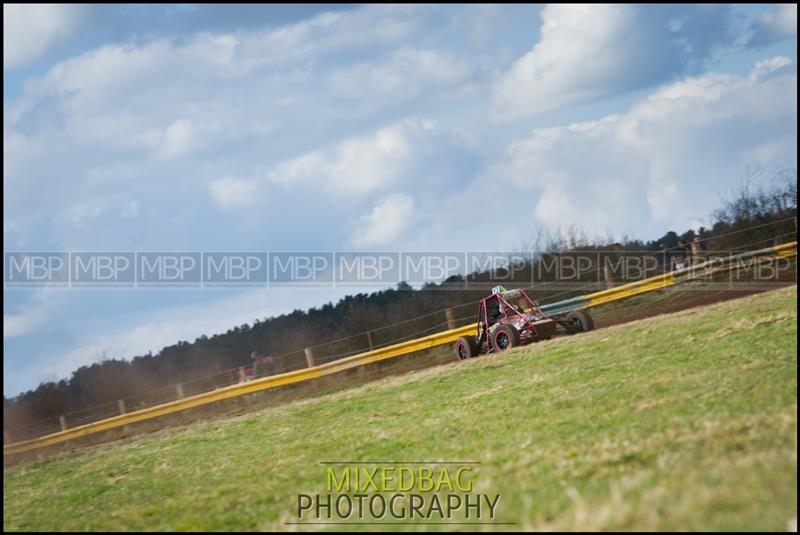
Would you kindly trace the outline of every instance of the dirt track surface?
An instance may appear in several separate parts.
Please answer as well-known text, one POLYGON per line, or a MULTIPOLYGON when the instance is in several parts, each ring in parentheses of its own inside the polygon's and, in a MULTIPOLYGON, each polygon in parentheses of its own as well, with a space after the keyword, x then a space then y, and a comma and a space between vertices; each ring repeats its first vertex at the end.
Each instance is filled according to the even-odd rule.
POLYGON ((715 292, 707 291, 687 291, 663 300, 654 302, 650 301, 643 303, 633 303, 634 297, 629 307, 622 307, 611 310, 601 311, 593 315, 596 328, 603 328, 615 325, 622 324, 644 318, 651 317, 730 300, 735 299, 762 292, 764 290, 720 290, 715 292))

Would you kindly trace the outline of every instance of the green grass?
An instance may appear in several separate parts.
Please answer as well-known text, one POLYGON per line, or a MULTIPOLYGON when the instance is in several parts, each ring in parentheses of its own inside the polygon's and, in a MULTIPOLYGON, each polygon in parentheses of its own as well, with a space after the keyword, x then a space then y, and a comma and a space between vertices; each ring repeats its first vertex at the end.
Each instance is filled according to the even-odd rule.
MULTIPOLYGON (((501 494, 497 521, 516 523, 502 529, 781 530, 796 524, 797 468, 796 287, 610 328, 461 363, 446 365, 240 416, 171 429, 7 468, 4 474, 4 529, 9 530, 263 530, 291 528, 298 494, 324 491, 324 460, 479 460, 474 477, 477 491, 501 494)), ((422 526, 388 526, 395 529, 418 529, 422 526)))

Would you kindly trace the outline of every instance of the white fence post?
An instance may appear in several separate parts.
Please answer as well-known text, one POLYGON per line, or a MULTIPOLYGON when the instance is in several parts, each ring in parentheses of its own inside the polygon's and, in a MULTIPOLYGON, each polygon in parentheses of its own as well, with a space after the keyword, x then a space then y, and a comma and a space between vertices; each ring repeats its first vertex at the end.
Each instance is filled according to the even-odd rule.
POLYGON ((607 264, 603 268, 605 281, 607 289, 608 288, 610 288, 614 286, 613 276, 610 268, 607 264))
POLYGON ((372 335, 371 331, 367 331, 367 337, 369 349, 371 350, 374 348, 374 344, 372 335))

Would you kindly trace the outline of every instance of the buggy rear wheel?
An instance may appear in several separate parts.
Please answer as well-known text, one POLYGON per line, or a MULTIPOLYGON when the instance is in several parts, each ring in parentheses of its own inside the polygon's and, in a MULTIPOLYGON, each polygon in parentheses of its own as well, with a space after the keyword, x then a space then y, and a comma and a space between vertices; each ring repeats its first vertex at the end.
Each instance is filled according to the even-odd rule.
POLYGON ((458 339, 455 348, 456 356, 461 360, 477 357, 479 353, 479 350, 475 336, 465 336, 458 339))
POLYGON ((492 335, 492 346, 495 351, 502 351, 520 345, 520 337, 518 332, 514 328, 509 325, 499 325, 492 335))
POLYGON ((594 324, 592 319, 588 312, 584 311, 572 311, 566 316, 566 320, 571 326, 573 330, 572 334, 594 330, 594 324))

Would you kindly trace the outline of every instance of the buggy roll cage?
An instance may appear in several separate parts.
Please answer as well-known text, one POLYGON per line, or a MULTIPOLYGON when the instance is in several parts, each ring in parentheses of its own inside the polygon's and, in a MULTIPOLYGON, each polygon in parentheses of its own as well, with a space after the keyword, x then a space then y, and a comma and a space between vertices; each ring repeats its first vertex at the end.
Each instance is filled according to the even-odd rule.
POLYGON ((479 322, 482 322, 490 326, 489 319, 493 325, 501 316, 512 317, 516 315, 523 316, 526 312, 520 309, 518 304, 511 304, 507 298, 512 296, 518 301, 523 298, 530 309, 529 313, 537 315, 543 315, 537 302, 531 299, 524 290, 519 289, 508 291, 495 291, 492 295, 481 300, 479 304, 479 322), (497 300, 498 306, 497 314, 492 316, 488 315, 488 304, 497 300))

